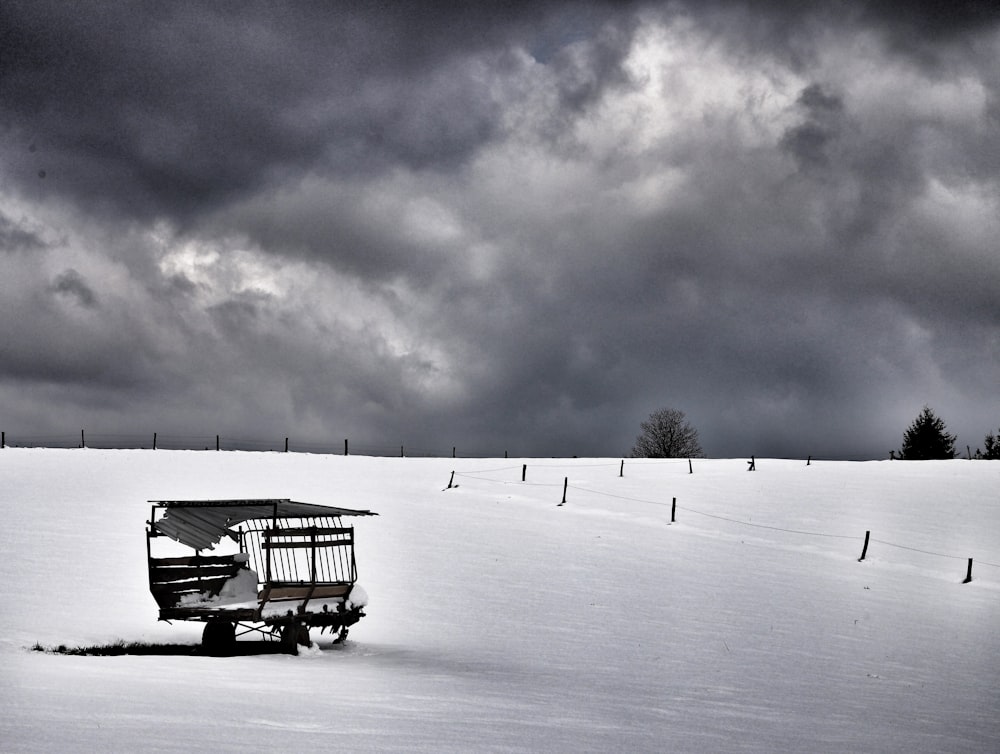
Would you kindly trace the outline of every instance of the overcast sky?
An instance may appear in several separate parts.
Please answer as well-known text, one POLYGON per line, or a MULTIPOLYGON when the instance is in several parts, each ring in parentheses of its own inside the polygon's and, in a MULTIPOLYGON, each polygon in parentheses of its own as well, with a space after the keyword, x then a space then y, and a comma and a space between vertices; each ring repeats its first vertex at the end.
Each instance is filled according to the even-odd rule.
POLYGON ((931 2, 463 3, 349 3, 61 2, 3 0, 0 11, 0 423, 9 436, 75 432, 278 437, 480 455, 627 455, 643 420, 660 406, 684 410, 710 456, 885 458, 926 403, 973 452, 1000 421, 1000 4, 931 2))

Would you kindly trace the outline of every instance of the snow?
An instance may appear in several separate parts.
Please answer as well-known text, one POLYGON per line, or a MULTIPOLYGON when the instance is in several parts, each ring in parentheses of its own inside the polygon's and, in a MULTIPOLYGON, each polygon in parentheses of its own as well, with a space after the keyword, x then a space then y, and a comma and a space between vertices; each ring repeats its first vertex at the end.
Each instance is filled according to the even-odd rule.
POLYGON ((354 607, 363 608, 368 605, 368 597, 367 593, 360 583, 355 583, 345 606, 348 611, 354 608, 354 607))
POLYGON ((258 593, 258 583, 259 577, 256 571, 249 569, 241 569, 236 575, 227 579, 217 595, 207 595, 203 593, 194 593, 181 596, 179 603, 180 607, 211 606, 217 606, 247 603, 252 606, 256 604, 258 593))
POLYGON ((759 459, 752 474, 742 459, 683 461, 643 461, 612 459, 397 459, 273 453, 1 449, 0 581, 6 590, 0 616, 0 749, 5 751, 325 749, 434 752, 501 751, 829 751, 1000 752, 1000 463, 984 461, 850 463, 759 459), (370 597, 367 614, 340 646, 327 633, 303 654, 221 658, 174 656, 79 657, 33 652, 30 647, 128 642, 198 642, 201 624, 158 622, 146 579, 144 530, 152 499, 272 497, 375 510, 380 516, 354 521, 359 577, 370 597), (962 585, 969 557, 974 558, 973 582, 962 585), (872 536, 865 562, 857 561, 868 530, 872 536), (670 524, 671 499, 677 498, 677 522, 670 524), (558 507, 567 478, 567 503, 558 507))

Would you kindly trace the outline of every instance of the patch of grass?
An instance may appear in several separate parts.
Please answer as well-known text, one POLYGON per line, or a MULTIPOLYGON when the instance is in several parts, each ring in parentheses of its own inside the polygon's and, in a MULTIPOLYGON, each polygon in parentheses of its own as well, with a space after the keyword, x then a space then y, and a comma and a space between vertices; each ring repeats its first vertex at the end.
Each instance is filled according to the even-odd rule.
POLYGON ((110 644, 73 647, 68 647, 63 644, 56 647, 46 647, 38 643, 33 646, 31 650, 48 653, 81 656, 110 656, 133 655, 191 655, 199 653, 200 646, 187 644, 154 644, 143 642, 126 642, 122 639, 110 644))
MULTIPOLYGON (((46 647, 37 642, 31 647, 31 651, 76 656, 122 656, 126 655, 143 656, 207 656, 200 644, 158 644, 143 642, 129 642, 119 640, 110 644, 70 647, 64 644, 54 647, 46 647)), ((261 654, 273 654, 281 651, 280 645, 276 642, 252 641, 238 641, 231 652, 232 656, 241 656, 261 654)))

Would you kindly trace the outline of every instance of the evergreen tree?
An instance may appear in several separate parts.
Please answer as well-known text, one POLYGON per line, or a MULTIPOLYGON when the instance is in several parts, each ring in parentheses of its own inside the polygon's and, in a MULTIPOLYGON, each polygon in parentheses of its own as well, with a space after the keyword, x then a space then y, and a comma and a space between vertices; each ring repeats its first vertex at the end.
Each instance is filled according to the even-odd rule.
POLYGON ((900 457, 905 460, 951 459, 955 457, 954 445, 956 437, 947 433, 945 424, 940 418, 936 417, 931 409, 925 406, 920 414, 913 422, 904 434, 903 443, 900 453, 900 457))
POLYGON ((988 433, 985 438, 985 452, 981 457, 985 459, 996 460, 1000 459, 1000 437, 994 436, 993 433, 988 433))

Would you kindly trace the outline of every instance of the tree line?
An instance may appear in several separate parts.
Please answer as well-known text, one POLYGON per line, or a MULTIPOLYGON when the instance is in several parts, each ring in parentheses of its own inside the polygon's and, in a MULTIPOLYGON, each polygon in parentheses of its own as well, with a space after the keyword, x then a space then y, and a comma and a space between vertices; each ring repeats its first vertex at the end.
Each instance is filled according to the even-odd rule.
MULTIPOLYGON (((704 455, 696 429, 687 420, 684 412, 671 408, 661 408, 650 415, 648 419, 640 424, 641 431, 631 451, 632 458, 685 458, 700 457, 704 455)), ((953 459, 958 455, 955 446, 956 436, 949 433, 943 420, 936 416, 930 407, 924 406, 921 412, 905 431, 901 448, 890 452, 890 457, 905 460, 953 459)), ((995 460, 1000 458, 1000 429, 996 436, 991 432, 984 437, 984 449, 977 448, 974 458, 995 460)))

